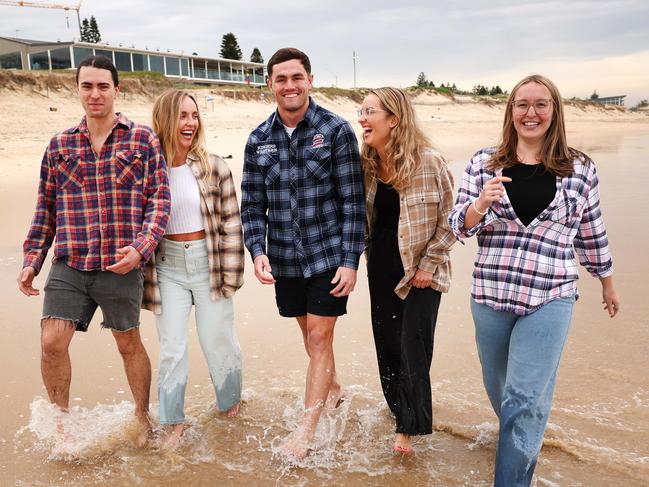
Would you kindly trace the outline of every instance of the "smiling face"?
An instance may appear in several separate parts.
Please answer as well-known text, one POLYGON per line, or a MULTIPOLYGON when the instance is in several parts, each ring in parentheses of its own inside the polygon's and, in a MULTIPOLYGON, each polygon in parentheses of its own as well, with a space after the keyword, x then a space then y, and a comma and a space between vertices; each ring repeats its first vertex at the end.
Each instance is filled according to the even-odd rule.
POLYGON ((84 66, 80 68, 78 78, 78 88, 80 100, 87 117, 99 120, 114 116, 114 102, 120 89, 114 85, 111 72, 106 69, 101 69, 89 66, 84 66))
POLYGON ((521 100, 526 100, 529 108, 526 112, 519 111, 513 105, 511 106, 513 123, 515 129, 519 140, 528 143, 537 143, 543 140, 549 129, 553 119, 553 114, 554 108, 551 102, 549 111, 545 114, 536 112, 534 104, 541 100, 552 100, 551 93, 547 87, 539 83, 534 82, 530 82, 520 86, 513 97, 514 103, 521 100))
POLYGON ((273 66, 271 75, 268 80, 268 86, 274 95, 278 106, 278 110, 283 120, 295 118, 306 113, 308 106, 308 95, 312 86, 313 76, 308 73, 299 59, 292 59, 273 66))
POLYGON ((380 100, 375 94, 370 93, 365 98, 361 107, 361 114, 357 120, 363 129, 363 143, 381 153, 390 140, 392 129, 397 125, 398 121, 397 117, 387 112, 380 100))
POLYGON ((196 136, 200 124, 198 109, 194 101, 186 95, 181 102, 177 132, 177 138, 178 148, 181 152, 188 153, 191 147, 193 141, 196 136))

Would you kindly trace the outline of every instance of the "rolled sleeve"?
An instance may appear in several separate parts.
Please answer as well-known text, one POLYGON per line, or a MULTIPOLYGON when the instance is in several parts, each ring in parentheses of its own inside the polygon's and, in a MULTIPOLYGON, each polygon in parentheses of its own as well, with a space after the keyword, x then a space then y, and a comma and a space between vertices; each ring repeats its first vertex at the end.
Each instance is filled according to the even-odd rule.
POLYGON ((592 165, 592 176, 586 204, 574 241, 574 246, 580 262, 593 277, 602 278, 613 275, 613 267, 611 254, 609 250, 607 234, 600 208, 599 183, 595 168, 592 165))
POLYGON ((169 184, 166 163, 162 154, 160 144, 156 136, 151 136, 145 180, 144 194, 146 199, 142 229, 130 245, 140 253, 144 261, 149 261, 158 243, 164 234, 168 220, 171 204, 169 184))

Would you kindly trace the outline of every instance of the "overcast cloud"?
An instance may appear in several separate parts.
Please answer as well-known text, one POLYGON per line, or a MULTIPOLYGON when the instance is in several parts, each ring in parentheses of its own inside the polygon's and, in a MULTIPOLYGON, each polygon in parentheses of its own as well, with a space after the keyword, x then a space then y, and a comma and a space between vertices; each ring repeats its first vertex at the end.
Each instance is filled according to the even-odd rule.
MULTIPOLYGON (((642 98, 649 98, 649 2, 642 0, 598 1, 467 0, 463 1, 328 0, 317 2, 297 1, 168 1, 84 0, 80 17, 96 16, 104 42, 145 48, 218 56, 222 34, 232 32, 236 35, 246 60, 255 46, 267 60, 278 47, 297 46, 310 55, 317 86, 353 87, 352 51, 357 52, 357 86, 412 85, 421 70, 435 83, 454 82, 459 88, 469 89, 476 84, 499 85, 506 90, 530 72, 539 72, 553 79, 566 97, 588 97, 595 88, 601 96, 629 94, 627 105, 631 106, 642 98)), ((69 40, 78 36, 76 13, 70 12, 70 29, 67 29, 64 11, 36 8, 0 6, 0 35, 41 40, 69 40)))

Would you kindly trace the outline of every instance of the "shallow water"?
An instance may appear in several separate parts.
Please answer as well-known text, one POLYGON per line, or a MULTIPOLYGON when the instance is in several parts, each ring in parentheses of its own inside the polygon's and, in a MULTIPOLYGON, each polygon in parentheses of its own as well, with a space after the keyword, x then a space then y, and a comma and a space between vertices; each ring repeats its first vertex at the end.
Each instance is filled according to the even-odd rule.
MULTIPOLYGON (((17 486, 234 485, 370 485, 491 486, 497 427, 481 383, 467 298, 476 243, 470 241, 453 249, 454 282, 451 292, 442 298, 431 371, 435 433, 415 440, 416 454, 410 458, 391 454, 393 424, 380 390, 369 320, 368 294, 363 266, 347 314, 336 327, 336 366, 347 396, 341 407, 322 418, 312 455, 299 464, 291 463, 278 454, 278 446, 300 419, 306 359, 299 330, 293 321, 277 317, 272 289, 256 283, 247 260, 246 284, 235 298, 237 328, 244 354, 244 408, 239 418, 227 419, 215 413, 213 392, 192 323, 190 327, 191 368, 186 410, 191 425, 178 452, 160 452, 155 441, 142 451, 132 447, 131 397, 112 337, 99 329, 96 318, 89 333, 76 335, 71 346, 73 377, 70 415, 58 415, 46 400, 39 373, 38 326, 41 298, 25 300, 14 292, 14 280, 20 260, 20 240, 0 246, 0 283, 7 292, 0 298, 3 339, 0 422, 0 484, 17 486)), ((646 373, 649 332, 646 295, 649 266, 640 249, 645 247, 649 233, 645 222, 649 207, 645 186, 649 178, 649 125, 603 123, 595 129, 575 123, 568 125, 570 143, 588 153, 596 161, 600 177, 604 213, 616 267, 616 282, 622 301, 622 315, 610 321, 601 309, 599 284, 583 271, 571 335, 562 360, 553 409, 534 481, 540 486, 637 486, 649 484, 649 380, 646 373)), ((464 129, 471 144, 448 136, 456 127, 442 122, 426 122, 438 145, 448 157, 457 182, 469 155, 481 146, 495 142, 499 121, 464 129)), ((33 204, 32 186, 2 189, 0 205, 6 208, 18 201, 30 201, 20 222, 26 229, 33 204)), ((155 369, 157 342, 151 314, 143 314, 142 333, 155 369)), ((155 372, 151 411, 156 417, 155 372)))

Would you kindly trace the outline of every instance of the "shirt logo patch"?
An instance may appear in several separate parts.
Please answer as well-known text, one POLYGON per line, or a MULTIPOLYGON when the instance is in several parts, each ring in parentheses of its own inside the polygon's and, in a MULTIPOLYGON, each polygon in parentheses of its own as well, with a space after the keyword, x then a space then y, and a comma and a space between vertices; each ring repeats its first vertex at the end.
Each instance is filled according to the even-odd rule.
POLYGON ((264 144, 266 145, 261 145, 257 146, 256 153, 257 155, 268 154, 274 154, 278 153, 278 149, 276 145, 277 144, 264 144))
POLYGON ((319 133, 314 135, 312 145, 313 149, 323 147, 324 143, 324 135, 323 135, 319 133))

